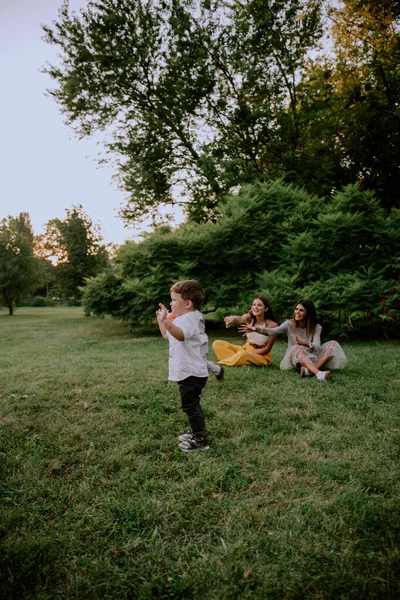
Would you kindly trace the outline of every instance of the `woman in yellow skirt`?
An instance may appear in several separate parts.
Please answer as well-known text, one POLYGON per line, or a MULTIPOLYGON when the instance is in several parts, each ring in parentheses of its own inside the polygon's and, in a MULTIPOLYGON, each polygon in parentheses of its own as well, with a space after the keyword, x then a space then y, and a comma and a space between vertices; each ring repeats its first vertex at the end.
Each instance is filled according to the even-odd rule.
MULTIPOLYGON (((247 340, 243 346, 231 344, 230 342, 223 340, 217 340, 212 344, 213 349, 219 360, 219 364, 229 366, 255 365, 256 366, 269 366, 272 361, 272 354, 271 350, 275 340, 275 336, 262 335, 253 331, 246 334, 247 340)), ((256 296, 253 301, 252 306, 248 313, 241 316, 234 315, 225 317, 224 321, 227 329, 234 324, 264 327, 276 327, 277 323, 275 321, 271 305, 267 298, 263 296, 256 296)))

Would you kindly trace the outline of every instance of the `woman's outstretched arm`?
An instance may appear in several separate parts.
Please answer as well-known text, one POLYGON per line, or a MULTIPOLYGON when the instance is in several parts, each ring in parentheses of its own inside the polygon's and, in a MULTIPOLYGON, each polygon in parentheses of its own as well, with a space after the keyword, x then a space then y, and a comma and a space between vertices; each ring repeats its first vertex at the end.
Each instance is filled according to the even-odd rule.
POLYGON ((245 313, 245 314, 241 316, 235 315, 225 317, 224 320, 227 329, 228 328, 232 326, 230 325, 236 324, 240 325, 244 323, 250 323, 251 319, 251 315, 249 313, 245 313))
POLYGON ((238 329, 244 334, 253 331, 264 335, 275 336, 284 333, 288 333, 288 325, 291 321, 284 321, 281 325, 274 327, 265 327, 258 325, 253 326, 249 325, 244 325, 238 329))

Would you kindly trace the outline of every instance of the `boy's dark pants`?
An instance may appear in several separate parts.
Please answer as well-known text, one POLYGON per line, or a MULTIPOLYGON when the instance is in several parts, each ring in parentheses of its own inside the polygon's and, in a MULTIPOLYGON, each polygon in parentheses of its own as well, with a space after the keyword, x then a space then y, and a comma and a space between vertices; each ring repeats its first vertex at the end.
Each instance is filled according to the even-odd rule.
POLYGON ((190 376, 182 380, 177 382, 179 387, 179 392, 181 400, 181 406, 188 418, 191 430, 195 435, 205 439, 206 433, 206 429, 205 422, 200 402, 201 393, 206 384, 208 377, 202 377, 190 376))

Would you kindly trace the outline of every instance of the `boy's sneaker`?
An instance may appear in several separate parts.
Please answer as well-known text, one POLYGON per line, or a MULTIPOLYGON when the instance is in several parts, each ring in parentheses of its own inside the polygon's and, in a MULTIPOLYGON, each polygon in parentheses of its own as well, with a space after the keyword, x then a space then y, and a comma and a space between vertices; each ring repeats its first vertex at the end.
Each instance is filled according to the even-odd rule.
POLYGON ((307 377, 311 376, 311 374, 309 370, 306 367, 302 366, 300 372, 301 377, 307 377))
POLYGON ((222 382, 224 378, 224 367, 221 365, 220 364, 221 369, 219 373, 216 376, 217 383, 218 382, 222 382))
POLYGON ((330 375, 330 371, 319 371, 316 376, 319 381, 327 381, 330 375))
POLYGON ((193 435, 192 432, 188 432, 188 433, 183 434, 178 437, 178 440, 181 442, 185 442, 191 439, 192 435, 193 435))
POLYGON ((190 438, 183 441, 179 444, 179 449, 184 452, 189 453, 199 450, 204 451, 209 450, 209 446, 204 438, 199 437, 194 434, 189 434, 190 438))

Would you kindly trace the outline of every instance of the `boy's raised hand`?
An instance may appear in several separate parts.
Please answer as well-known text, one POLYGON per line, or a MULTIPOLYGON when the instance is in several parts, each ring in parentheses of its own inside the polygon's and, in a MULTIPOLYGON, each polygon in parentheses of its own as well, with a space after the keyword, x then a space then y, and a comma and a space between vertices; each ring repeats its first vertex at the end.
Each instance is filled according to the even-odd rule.
POLYGON ((179 341, 184 341, 185 338, 182 329, 178 327, 170 320, 168 320, 168 310, 164 305, 160 303, 159 308, 156 312, 157 317, 160 330, 164 339, 168 340, 167 332, 171 334, 173 337, 179 341))
POLYGON ((162 321, 167 319, 168 314, 168 310, 167 309, 164 305, 160 303, 159 306, 159 308, 156 312, 157 318, 162 321))

